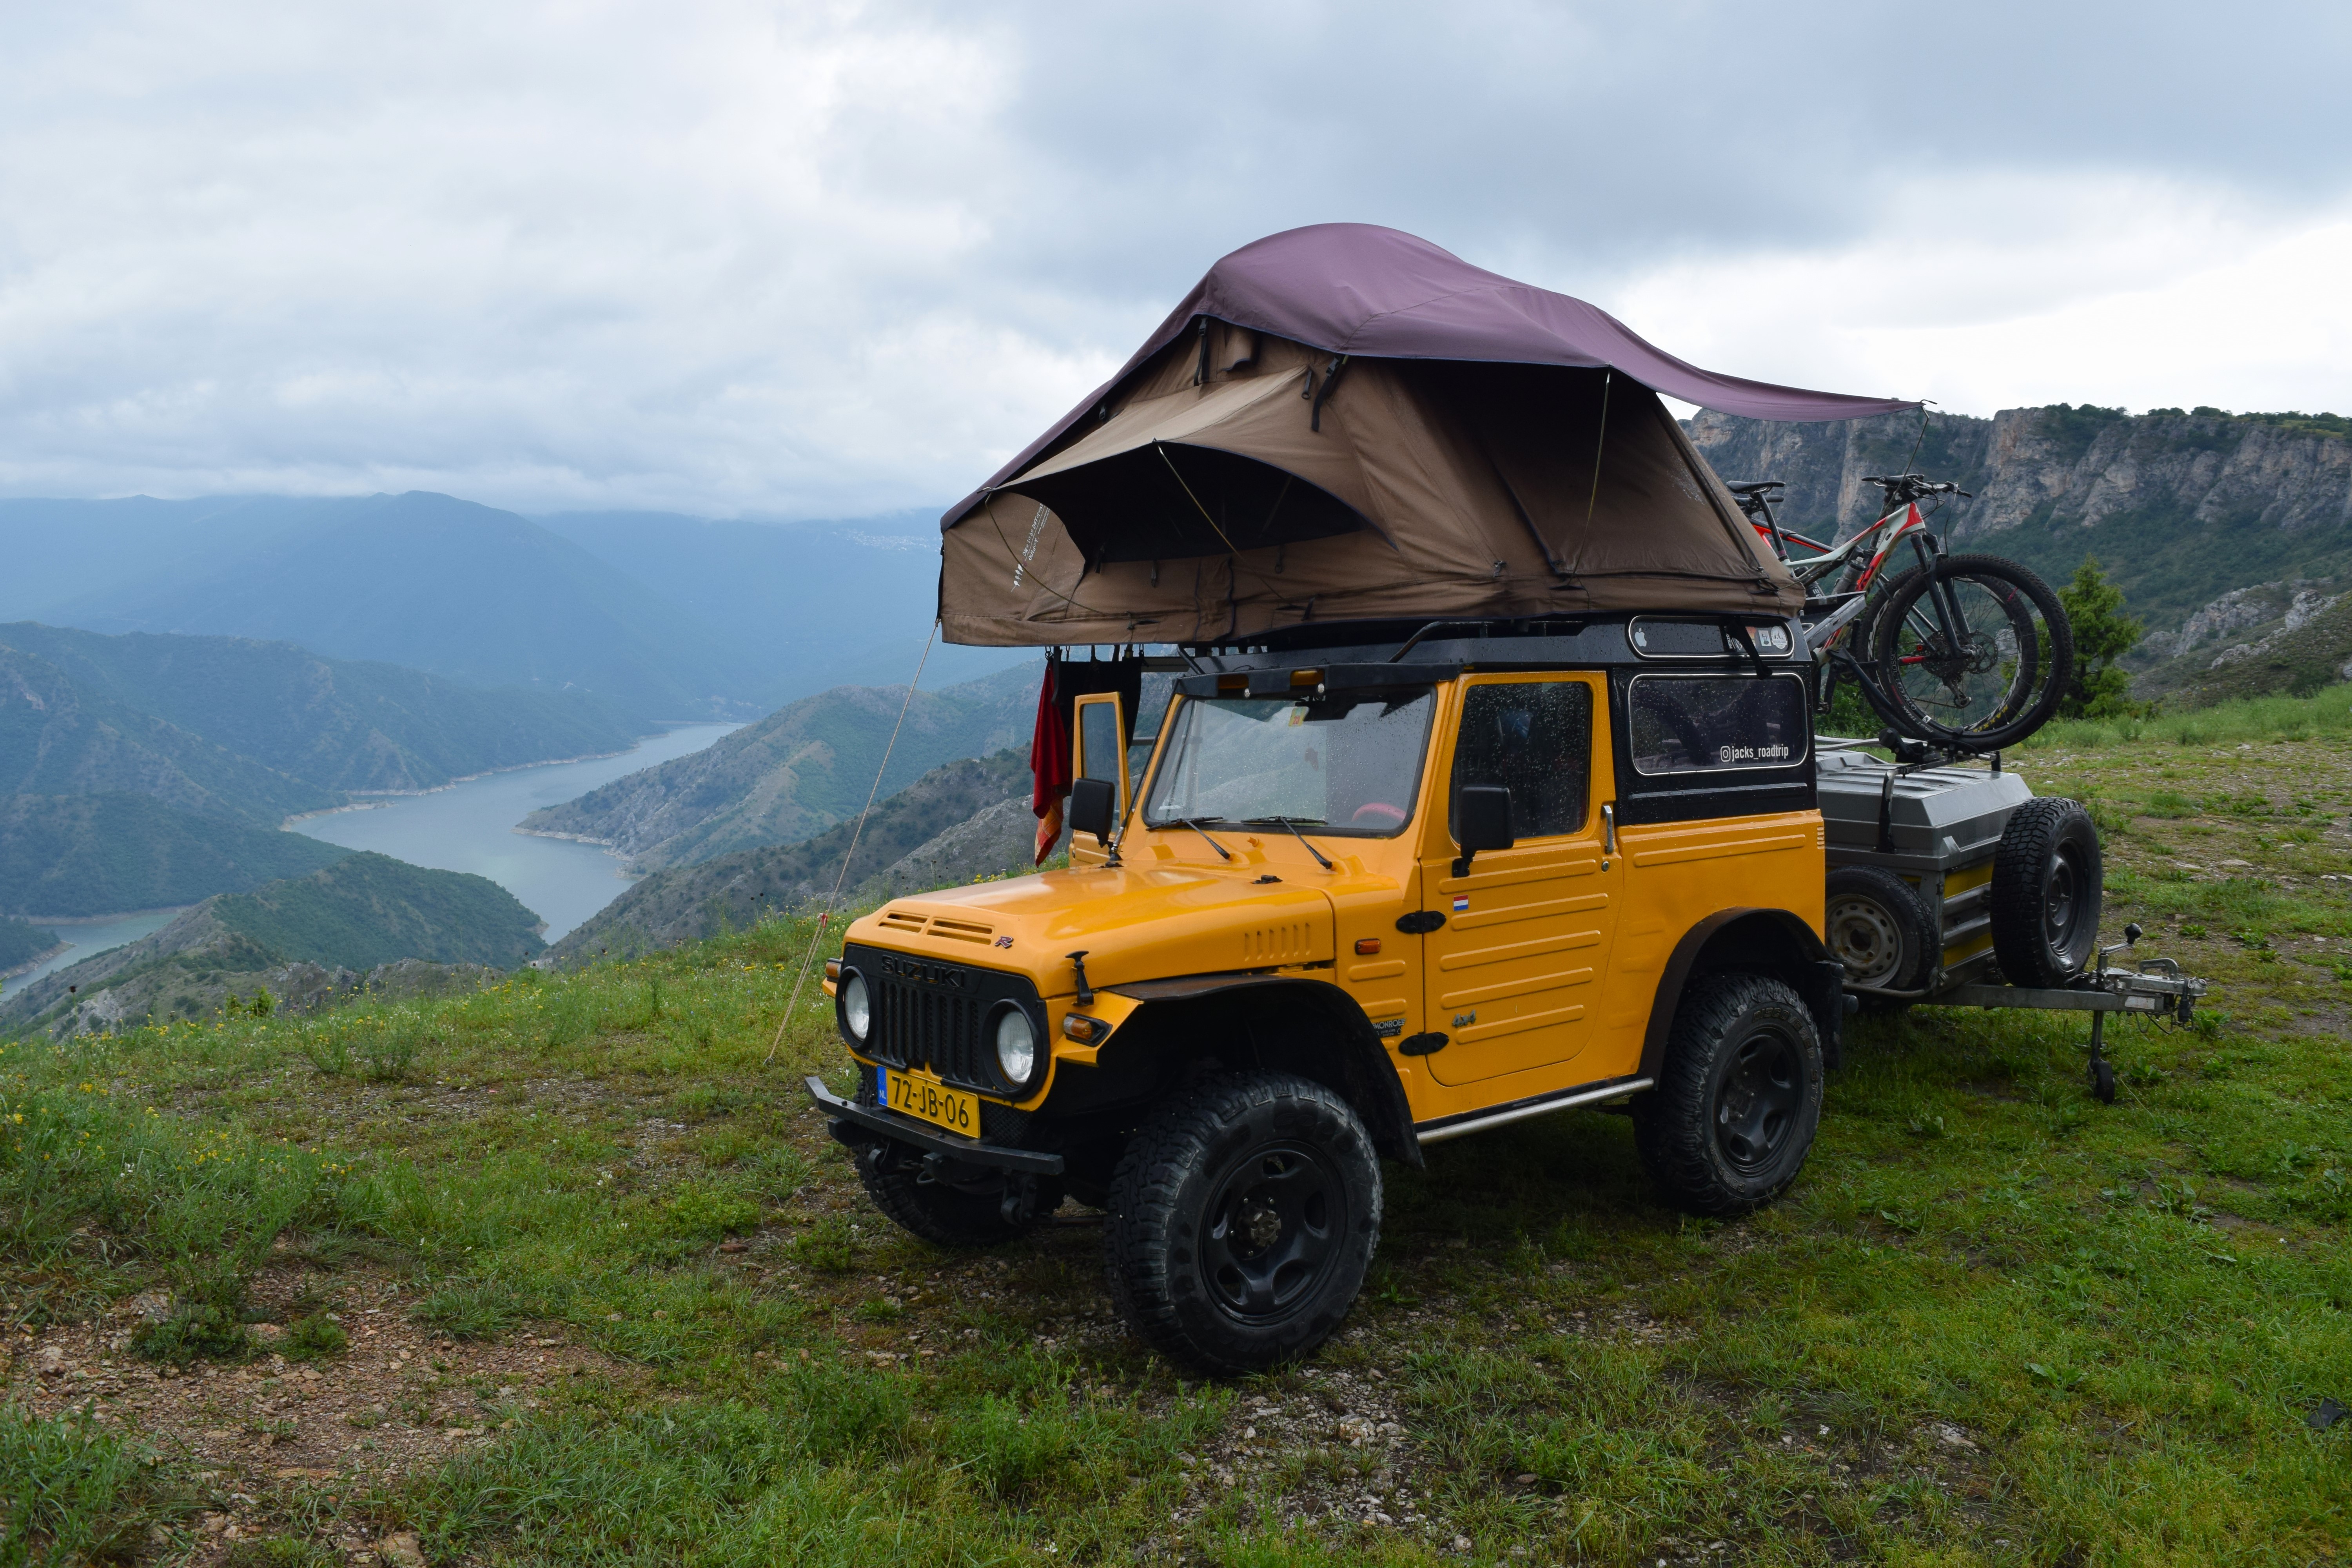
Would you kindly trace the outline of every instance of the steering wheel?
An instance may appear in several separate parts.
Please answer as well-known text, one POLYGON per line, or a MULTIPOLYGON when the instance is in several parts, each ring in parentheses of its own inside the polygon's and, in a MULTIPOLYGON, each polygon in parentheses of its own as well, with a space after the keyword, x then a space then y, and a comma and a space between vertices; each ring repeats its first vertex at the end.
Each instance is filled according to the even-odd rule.
POLYGON ((1369 802, 1358 807, 1349 819, 1352 825, 1395 826, 1402 826, 1407 819, 1407 813, 1396 805, 1381 802, 1369 802))

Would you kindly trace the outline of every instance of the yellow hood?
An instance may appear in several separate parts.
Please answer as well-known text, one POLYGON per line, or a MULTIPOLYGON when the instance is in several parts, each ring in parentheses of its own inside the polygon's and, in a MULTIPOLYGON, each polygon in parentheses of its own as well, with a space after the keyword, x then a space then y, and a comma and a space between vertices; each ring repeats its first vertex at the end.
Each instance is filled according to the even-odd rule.
POLYGON ((1332 900, 1315 888, 1187 867, 1164 865, 1061 870, 894 900, 848 928, 847 941, 1029 974, 1044 996, 1070 994, 1076 986, 1069 953, 1084 950, 1087 978, 1097 987, 1188 974, 1328 963, 1335 956, 1332 900))

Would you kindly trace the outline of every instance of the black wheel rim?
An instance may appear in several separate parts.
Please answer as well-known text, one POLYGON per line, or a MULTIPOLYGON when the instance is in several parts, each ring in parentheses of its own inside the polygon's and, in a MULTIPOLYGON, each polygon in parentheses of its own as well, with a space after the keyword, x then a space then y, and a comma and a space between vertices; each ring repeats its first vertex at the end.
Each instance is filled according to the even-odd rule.
POLYGON ((1891 608, 1890 634, 1885 640, 1882 671, 1894 699, 1913 722, 1933 734, 1966 738, 1998 729, 2031 708, 2048 681, 2032 604, 2011 585, 1994 578, 1956 574, 1949 579, 1951 592, 1969 626, 1958 644, 1945 637, 1928 583, 1898 591, 1905 602, 1891 608))
POLYGON ((2086 900, 2084 872, 2073 846, 2061 844, 2053 856, 2043 891, 2043 920, 2045 939, 2053 955, 2063 961, 2070 960, 2086 900))
POLYGON ((1295 1143, 1255 1149, 1225 1175, 1210 1205, 1201 1253, 1201 1274, 1209 1294, 1228 1315, 1252 1323, 1280 1320, 1313 1298, 1339 1250, 1347 1216, 1346 1191, 1339 1176, 1315 1151, 1295 1143))
POLYGON ((1764 1172, 1779 1159, 1797 1123, 1804 1095, 1801 1062, 1795 1042, 1779 1030, 1767 1028, 1754 1033, 1736 1048, 1717 1089, 1714 1125, 1717 1146, 1728 1166, 1745 1176, 1764 1172))

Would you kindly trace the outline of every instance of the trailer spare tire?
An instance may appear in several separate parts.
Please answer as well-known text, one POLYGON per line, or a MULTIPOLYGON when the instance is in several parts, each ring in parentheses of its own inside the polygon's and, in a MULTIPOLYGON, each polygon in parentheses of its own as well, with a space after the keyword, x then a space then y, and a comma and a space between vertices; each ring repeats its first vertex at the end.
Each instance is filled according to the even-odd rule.
POLYGON ((1991 937, 2003 976, 2013 984, 2033 987, 2060 986, 2087 964, 2096 945, 2102 899, 2102 858, 2096 828, 2083 805, 2067 798, 2047 797, 2026 801, 2012 812, 1997 848, 1990 889, 1991 937))
MULTIPOLYGON (((1892 872, 1870 866, 1842 866, 1827 873, 1824 929, 1829 953, 1843 966, 1847 984, 1876 991, 1903 991, 1922 988, 1933 971, 1937 953, 1937 926, 1917 892, 1892 872)), ((1902 1000, 1864 994, 1863 1005, 1871 1010, 1904 1006, 1902 1000)))

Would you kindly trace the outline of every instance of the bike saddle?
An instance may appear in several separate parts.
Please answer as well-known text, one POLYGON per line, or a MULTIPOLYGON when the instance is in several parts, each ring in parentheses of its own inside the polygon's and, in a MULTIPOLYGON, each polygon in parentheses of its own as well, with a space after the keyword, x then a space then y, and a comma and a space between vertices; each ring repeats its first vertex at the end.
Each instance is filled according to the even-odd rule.
POLYGON ((1765 481, 1746 481, 1728 483, 1726 488, 1736 495, 1745 497, 1759 494, 1766 490, 1785 489, 1785 481, 1769 480, 1765 481))

